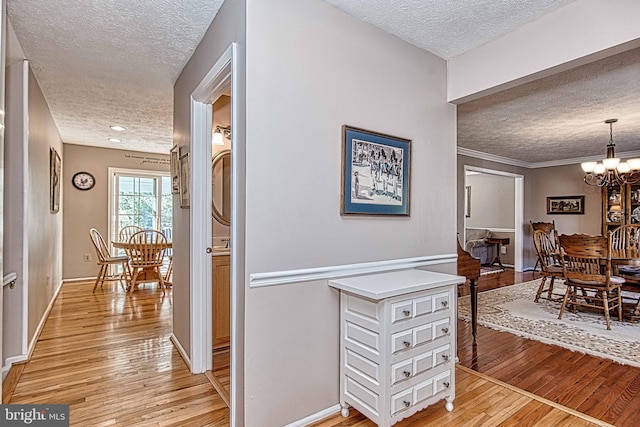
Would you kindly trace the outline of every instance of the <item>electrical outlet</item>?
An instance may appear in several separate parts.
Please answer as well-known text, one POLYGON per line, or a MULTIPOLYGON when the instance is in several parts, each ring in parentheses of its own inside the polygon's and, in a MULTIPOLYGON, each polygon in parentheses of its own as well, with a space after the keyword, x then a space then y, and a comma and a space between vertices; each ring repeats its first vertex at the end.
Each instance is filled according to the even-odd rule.
POLYGON ((84 262, 91 262, 91 258, 90 254, 84 254, 84 262))
POLYGON ((507 254, 507 247, 503 246, 501 246, 501 254, 507 254))

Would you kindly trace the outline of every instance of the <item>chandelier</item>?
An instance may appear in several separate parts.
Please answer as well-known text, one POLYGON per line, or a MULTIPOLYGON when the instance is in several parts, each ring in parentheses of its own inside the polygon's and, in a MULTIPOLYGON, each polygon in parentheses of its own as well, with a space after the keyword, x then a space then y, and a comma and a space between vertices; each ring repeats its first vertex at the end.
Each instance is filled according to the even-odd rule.
POLYGON ((600 162, 585 162, 580 164, 585 173, 584 180, 585 184, 603 187, 606 185, 611 186, 629 184, 635 184, 640 182, 640 158, 636 158, 621 162, 620 159, 615 157, 615 145, 613 141, 612 125, 618 121, 617 119, 609 119, 604 122, 610 125, 610 139, 607 148, 607 157, 600 162))

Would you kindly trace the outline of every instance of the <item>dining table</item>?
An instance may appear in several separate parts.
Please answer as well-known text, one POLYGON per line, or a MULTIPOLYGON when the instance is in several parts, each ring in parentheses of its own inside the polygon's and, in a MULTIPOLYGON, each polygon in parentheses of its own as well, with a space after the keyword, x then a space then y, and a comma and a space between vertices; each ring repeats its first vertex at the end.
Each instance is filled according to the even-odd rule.
MULTIPOLYGON (((611 249, 611 262, 615 274, 625 279, 625 283, 623 285, 622 289, 636 293, 640 293, 640 251, 635 248, 627 248, 623 249, 611 249)), ((635 316, 640 316, 640 298, 639 298, 633 314, 635 316)))
MULTIPOLYGON (((133 292, 139 283, 159 280, 156 266, 151 266, 147 267, 142 267, 141 270, 136 277, 135 283, 133 283, 133 276, 130 280, 129 288, 130 292, 133 292)), ((165 251, 172 248, 172 241, 167 241, 162 243, 148 243, 144 244, 145 250, 155 254, 163 250, 165 251)), ((129 241, 114 240, 112 243, 113 247, 124 250, 127 254, 131 254, 135 246, 140 247, 140 244, 135 244, 129 241)))

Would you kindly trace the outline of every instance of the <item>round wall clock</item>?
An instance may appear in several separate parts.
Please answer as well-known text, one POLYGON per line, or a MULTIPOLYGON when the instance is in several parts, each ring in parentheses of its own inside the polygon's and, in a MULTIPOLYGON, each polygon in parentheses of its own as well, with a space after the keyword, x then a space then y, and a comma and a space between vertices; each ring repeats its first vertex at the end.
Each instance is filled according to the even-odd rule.
POLYGON ((87 172, 78 172, 72 177, 72 182, 75 187, 80 190, 89 190, 94 187, 95 183, 95 179, 93 175, 87 172))

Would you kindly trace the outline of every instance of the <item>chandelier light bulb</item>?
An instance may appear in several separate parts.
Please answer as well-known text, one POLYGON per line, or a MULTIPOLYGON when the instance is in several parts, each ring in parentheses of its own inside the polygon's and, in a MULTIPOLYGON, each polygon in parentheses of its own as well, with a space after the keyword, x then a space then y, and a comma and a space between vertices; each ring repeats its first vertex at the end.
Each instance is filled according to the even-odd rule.
POLYGON ((627 162, 622 162, 618 164, 616 168, 619 173, 627 173, 631 171, 631 168, 627 162))
POLYGON ((627 164, 629 165, 631 170, 640 170, 640 158, 635 158, 627 160, 627 164))
POLYGON ((619 164, 620 160, 619 158, 607 158, 602 160, 605 168, 608 170, 612 170, 616 169, 617 165, 619 164))
POLYGON ((597 162, 583 162, 582 164, 581 162, 581 167, 584 172, 587 173, 593 172, 597 164, 597 162))
POLYGON ((601 175, 605 173, 606 169, 603 163, 598 163, 595 167, 593 172, 596 174, 601 175))

